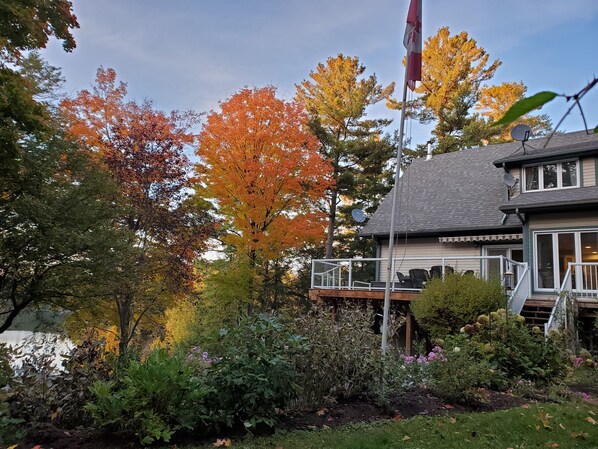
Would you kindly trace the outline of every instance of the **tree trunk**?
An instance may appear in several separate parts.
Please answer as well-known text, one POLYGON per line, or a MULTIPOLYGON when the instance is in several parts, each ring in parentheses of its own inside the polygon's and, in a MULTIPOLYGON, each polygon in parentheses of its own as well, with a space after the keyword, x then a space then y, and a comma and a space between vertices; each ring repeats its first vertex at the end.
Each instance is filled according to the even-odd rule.
POLYGON ((325 258, 330 259, 333 257, 333 251, 334 235, 336 220, 337 198, 338 194, 336 190, 332 190, 331 194, 330 203, 330 210, 328 216, 328 226, 326 248, 325 258))
MULTIPOLYGON (((132 298, 129 292, 122 297, 122 303, 118 304, 119 332, 119 359, 123 358, 127 352, 131 337, 129 330, 131 323, 131 310, 132 298)), ((116 302, 120 301, 117 297, 116 302)))

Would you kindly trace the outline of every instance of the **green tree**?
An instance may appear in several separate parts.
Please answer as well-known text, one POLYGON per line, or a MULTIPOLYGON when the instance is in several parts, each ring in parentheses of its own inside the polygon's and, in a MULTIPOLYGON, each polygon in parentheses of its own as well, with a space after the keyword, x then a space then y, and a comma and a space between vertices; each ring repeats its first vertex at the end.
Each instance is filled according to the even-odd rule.
POLYGON ((325 63, 321 63, 310 73, 309 78, 296 86, 296 99, 304 105, 311 117, 311 126, 321 143, 321 152, 332 165, 335 185, 328 190, 325 208, 328 219, 327 240, 325 250, 327 259, 332 257, 336 234, 341 226, 354 234, 355 226, 346 213, 352 208, 359 207, 369 212, 373 212, 389 189, 387 163, 394 153, 393 147, 388 136, 383 135, 383 129, 392 121, 387 119, 366 119, 367 108, 389 98, 393 91, 394 84, 385 87, 379 84, 375 75, 364 77, 365 69, 357 57, 347 57, 340 54, 335 57, 329 57, 325 63))
POLYGON ((53 138, 41 142, 31 139, 24 143, 21 152, 19 170, 4 176, 0 198, 0 332, 6 331, 18 314, 27 309, 45 307, 73 308, 83 306, 92 295, 89 288, 96 283, 98 274, 117 237, 108 226, 113 214, 112 206, 102 199, 111 193, 114 185, 104 172, 62 134, 56 130, 53 138))
POLYGON ((22 52, 46 47, 49 37, 54 36, 63 42, 64 51, 72 51, 75 47, 75 42, 70 30, 78 27, 77 19, 72 12, 72 3, 67 0, 0 0, 0 165, 3 171, 18 169, 18 158, 23 140, 29 136, 41 137, 48 131, 47 122, 49 118, 44 105, 37 102, 34 98, 38 84, 34 83, 18 70, 22 59, 22 52))

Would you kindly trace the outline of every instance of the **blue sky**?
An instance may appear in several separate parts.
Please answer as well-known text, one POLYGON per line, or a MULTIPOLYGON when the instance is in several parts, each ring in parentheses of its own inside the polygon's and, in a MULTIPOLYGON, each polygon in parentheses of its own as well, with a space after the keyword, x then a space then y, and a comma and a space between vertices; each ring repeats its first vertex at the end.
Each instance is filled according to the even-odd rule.
MULTIPOLYGON (((42 54, 51 64, 61 67, 67 80, 66 91, 71 94, 90 86, 100 65, 114 68, 120 79, 128 83, 129 94, 136 99, 150 98, 159 109, 192 109, 203 113, 217 108, 219 103, 244 86, 276 85, 282 97, 289 99, 295 94, 294 85, 305 79, 318 63, 339 53, 359 57, 369 73, 376 73, 380 82, 403 84, 403 73, 400 62, 405 53, 402 44, 408 0, 172 0, 167 2, 158 0, 74 0, 74 10, 82 27, 74 32, 78 48, 71 54, 64 53, 54 41, 42 54)), ((449 26, 452 33, 466 31, 484 47, 493 59, 499 58, 503 63, 492 82, 523 81, 531 94, 545 89, 568 94, 580 90, 598 71, 598 0, 423 0, 423 33, 425 37, 435 34, 439 26, 449 26)), ((598 125, 598 87, 584 98, 583 106, 592 127, 598 125)), ((430 128, 414 122, 407 127, 414 144, 428 141, 430 128)), ((542 109, 556 122, 568 106, 558 98, 552 106, 542 109)), ((576 110, 560 129, 571 131, 583 128, 580 116, 576 110)), ((390 129, 398 129, 398 113, 378 106, 369 115, 396 118, 390 129)))

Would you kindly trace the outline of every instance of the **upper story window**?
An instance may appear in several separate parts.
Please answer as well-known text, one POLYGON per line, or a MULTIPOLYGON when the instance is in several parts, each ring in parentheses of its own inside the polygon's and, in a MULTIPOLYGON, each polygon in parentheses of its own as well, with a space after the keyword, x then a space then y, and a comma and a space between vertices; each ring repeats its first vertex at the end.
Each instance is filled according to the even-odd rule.
POLYGON ((576 160, 569 160, 571 161, 555 162, 528 166, 524 167, 525 187, 525 191, 532 191, 567 188, 575 187, 579 187, 578 166, 580 161, 576 160))

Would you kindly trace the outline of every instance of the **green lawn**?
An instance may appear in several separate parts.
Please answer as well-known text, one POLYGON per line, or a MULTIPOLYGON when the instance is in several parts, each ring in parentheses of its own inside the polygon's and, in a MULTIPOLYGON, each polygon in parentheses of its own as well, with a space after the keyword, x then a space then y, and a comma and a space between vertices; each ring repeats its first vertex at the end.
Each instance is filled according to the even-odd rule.
MULTIPOLYGON (((528 407, 489 413, 464 414, 453 417, 421 417, 405 420, 354 425, 335 430, 300 431, 264 438, 249 438, 232 442, 231 448, 262 449, 383 449, 398 448, 437 449, 494 448, 501 449, 514 448, 598 448, 598 424, 592 423, 593 420, 598 421, 598 405, 585 402, 579 403, 532 405, 528 407)), ((212 444, 204 448, 215 446, 212 444)))

